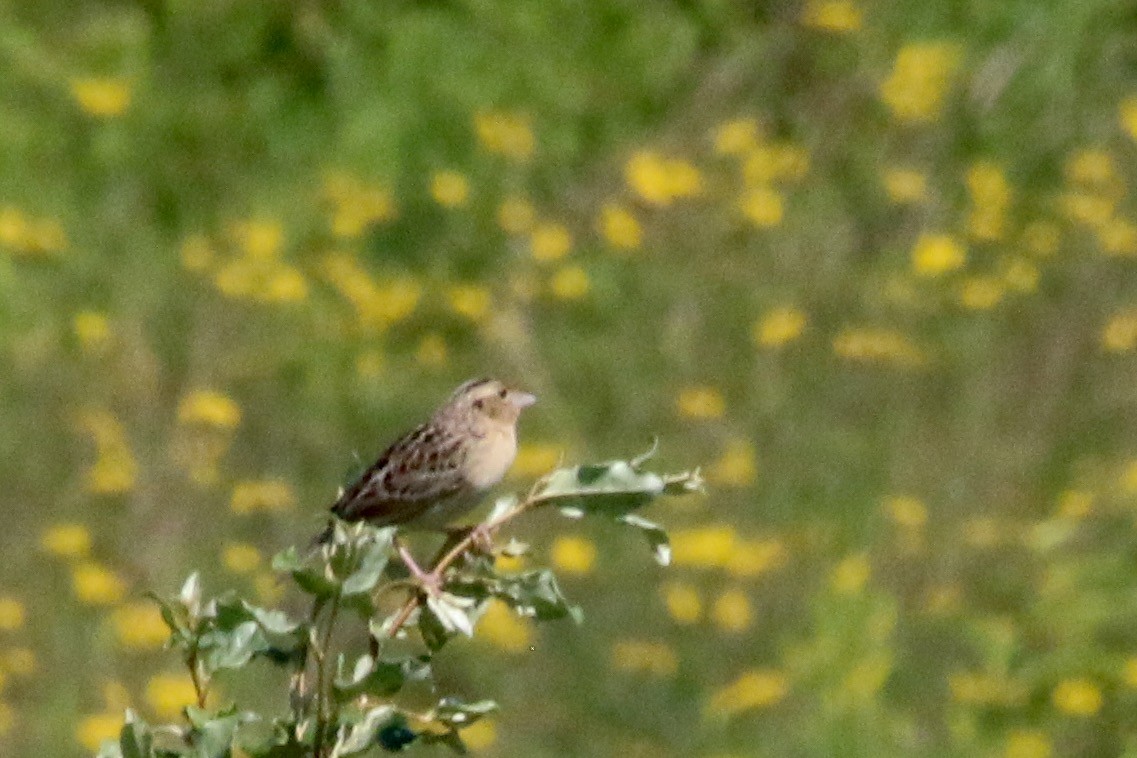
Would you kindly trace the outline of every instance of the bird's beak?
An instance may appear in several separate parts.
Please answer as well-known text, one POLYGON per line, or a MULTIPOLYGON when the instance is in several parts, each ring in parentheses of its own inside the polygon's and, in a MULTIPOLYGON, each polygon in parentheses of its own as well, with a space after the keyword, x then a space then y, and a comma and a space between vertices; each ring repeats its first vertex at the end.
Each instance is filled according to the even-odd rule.
POLYGON ((536 403, 537 399, 535 395, 520 391, 513 391, 511 394, 511 403, 519 410, 526 408, 536 403))

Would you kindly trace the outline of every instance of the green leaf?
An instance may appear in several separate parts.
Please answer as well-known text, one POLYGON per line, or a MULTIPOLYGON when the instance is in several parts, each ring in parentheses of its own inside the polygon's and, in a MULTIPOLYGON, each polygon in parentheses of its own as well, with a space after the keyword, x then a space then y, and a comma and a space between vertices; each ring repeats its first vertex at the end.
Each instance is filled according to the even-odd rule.
POLYGON ((237 741, 241 751, 252 758, 304 758, 311 755, 311 747, 297 742, 292 724, 276 718, 270 726, 260 722, 249 721, 250 726, 243 728, 238 732, 237 741))
POLYGON ((588 464, 554 471, 543 480, 536 496, 539 501, 554 505, 573 514, 598 514, 617 517, 641 507, 662 494, 687 494, 701 490, 702 480, 697 471, 663 476, 652 472, 642 472, 631 462, 617 460, 596 464, 588 464))
POLYGON ((641 530, 647 539, 653 551, 656 561, 662 566, 670 565, 671 555, 671 548, 669 538, 665 530, 658 525, 636 514, 626 514, 618 518, 618 521, 641 530))
POLYGON ((382 705, 367 711, 361 720, 353 724, 346 724, 341 726, 339 734, 331 753, 332 758, 358 754, 366 751, 377 744, 380 730, 394 721, 401 719, 400 715, 394 707, 389 705, 382 705))
POLYGON ((122 758, 155 758, 152 735, 149 726, 131 709, 127 709, 125 717, 125 724, 120 732, 119 747, 122 758))
POLYGON ((374 530, 369 538, 359 540, 355 545, 357 552, 353 569, 344 579, 341 586, 341 592, 345 596, 370 593, 381 578, 386 567, 394 533, 393 529, 374 530))
POLYGON ((483 717, 497 710, 499 706, 495 701, 487 699, 468 703, 453 697, 447 697, 439 701, 432 714, 435 720, 455 729, 465 728, 475 723, 483 717))
POLYGON ((539 620, 552 620, 571 616, 578 624, 583 618, 580 608, 570 603, 560 587, 554 573, 549 568, 510 575, 495 573, 479 577, 464 577, 451 582, 450 589, 456 593, 479 601, 489 596, 502 599, 519 614, 539 620))
POLYGON ((395 694, 409 681, 419 681, 427 679, 431 676, 430 656, 406 656, 398 658, 376 660, 369 655, 363 655, 358 659, 350 676, 344 676, 342 671, 333 682, 333 691, 338 701, 347 702, 361 695, 368 695, 379 698, 386 698, 395 694))
POLYGON ((476 613, 477 603, 476 599, 457 595, 447 592, 427 595, 426 609, 433 615, 447 632, 460 632, 468 637, 472 637, 474 628, 474 621, 471 617, 471 613, 476 613))
POLYGON ((201 588, 200 577, 198 573, 194 572, 188 577, 180 591, 178 600, 187 611, 191 620, 200 614, 202 593, 201 588))
POLYGON ((206 653, 203 659, 206 670, 211 673, 217 670, 240 668, 249 662, 253 655, 267 648, 267 641, 259 634, 260 629, 256 621, 246 621, 231 629, 218 628, 205 633, 200 639, 200 647, 206 653))
POLYGON ((325 599, 333 597, 339 589, 338 584, 335 580, 329 577, 326 564, 318 567, 315 561, 308 557, 301 557, 294 545, 273 557, 272 568, 277 571, 290 573, 293 579, 302 590, 320 599, 325 599))
POLYGON ((218 712, 213 712, 193 706, 188 706, 185 711, 192 728, 190 741, 194 748, 194 758, 228 758, 232 752, 234 736, 239 725, 251 719, 238 713, 235 708, 231 707, 218 712))

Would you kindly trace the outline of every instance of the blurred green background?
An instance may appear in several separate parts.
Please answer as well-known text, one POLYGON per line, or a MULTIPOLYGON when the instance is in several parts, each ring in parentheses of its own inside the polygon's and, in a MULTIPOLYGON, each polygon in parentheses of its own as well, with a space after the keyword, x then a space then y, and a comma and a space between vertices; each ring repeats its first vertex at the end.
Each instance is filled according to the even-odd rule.
POLYGON ((287 606, 268 557, 316 532, 342 479, 469 377, 495 374, 542 397, 522 423, 523 447, 506 487, 521 488, 559 462, 634 455, 661 437, 657 468, 704 467, 710 493, 648 514, 674 530, 675 565, 659 569, 634 533, 537 513, 522 529, 586 613, 586 625, 535 626, 495 609, 472 641, 449 646, 435 668, 451 693, 498 699, 502 712, 465 735, 480 754, 507 756, 1137 756, 1137 418, 1137 224, 1127 186, 1137 178, 1137 9, 1115 0, 899 3, 852 0, 593 2, 156 0, 106 3, 0 0, 0 458, 5 527, 0 539, 0 754, 88 755, 133 706, 152 719, 173 719, 192 693, 144 596, 202 568, 210 592, 229 586, 287 606))

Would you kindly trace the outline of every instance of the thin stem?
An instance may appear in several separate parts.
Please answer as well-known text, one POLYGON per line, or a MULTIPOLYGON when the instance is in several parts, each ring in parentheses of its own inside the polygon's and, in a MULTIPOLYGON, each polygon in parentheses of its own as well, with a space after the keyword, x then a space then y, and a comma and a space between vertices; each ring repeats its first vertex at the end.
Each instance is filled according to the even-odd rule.
POLYGON ((187 665, 195 691, 196 701, 199 708, 205 708, 208 691, 208 682, 203 680, 202 673, 198 656, 198 650, 196 644, 191 648, 187 658, 187 665))
POLYGON ((328 670, 328 654, 330 650, 331 639, 340 605, 338 593, 332 599, 327 621, 322 638, 317 645, 313 646, 316 663, 316 709, 313 752, 314 758, 321 758, 324 754, 324 745, 332 703, 330 684, 327 678, 328 670))

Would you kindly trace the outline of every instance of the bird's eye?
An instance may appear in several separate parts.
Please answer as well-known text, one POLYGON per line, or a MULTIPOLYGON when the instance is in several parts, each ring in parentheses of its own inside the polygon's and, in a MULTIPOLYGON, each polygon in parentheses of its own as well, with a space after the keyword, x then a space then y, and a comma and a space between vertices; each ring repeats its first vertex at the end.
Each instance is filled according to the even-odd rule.
POLYGON ((498 395, 500 398, 505 399, 507 396, 507 389, 503 388, 499 390, 498 395))

